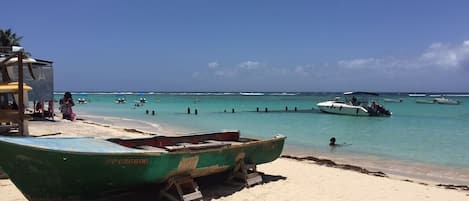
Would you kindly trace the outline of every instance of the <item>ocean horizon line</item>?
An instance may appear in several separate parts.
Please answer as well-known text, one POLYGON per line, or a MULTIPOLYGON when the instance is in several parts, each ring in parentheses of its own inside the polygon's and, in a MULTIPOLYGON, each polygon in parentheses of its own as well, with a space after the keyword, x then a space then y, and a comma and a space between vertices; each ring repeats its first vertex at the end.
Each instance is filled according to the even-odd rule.
MULTIPOLYGON (((258 96, 281 95, 303 95, 334 94, 342 95, 345 91, 340 92, 338 91, 69 91, 73 94, 80 95, 92 94, 113 95, 159 95, 157 94, 166 95, 248 95, 251 93, 258 96)), ((425 96, 430 95, 453 96, 469 96, 469 92, 410 92, 381 92, 371 91, 379 94, 386 95, 410 96, 415 95, 423 95, 425 96)), ((68 91, 54 91, 53 94, 58 95, 64 93, 68 91)))

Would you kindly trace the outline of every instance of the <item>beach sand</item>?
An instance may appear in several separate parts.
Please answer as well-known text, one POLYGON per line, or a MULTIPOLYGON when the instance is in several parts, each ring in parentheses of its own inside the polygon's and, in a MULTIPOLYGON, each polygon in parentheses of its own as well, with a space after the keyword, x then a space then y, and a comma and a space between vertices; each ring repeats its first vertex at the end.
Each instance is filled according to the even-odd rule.
MULTIPOLYGON (((446 189, 451 187, 439 187, 434 183, 418 181, 412 178, 405 178, 379 173, 372 173, 364 174, 360 167, 336 164, 331 167, 327 167, 332 164, 326 160, 317 159, 313 157, 306 158, 290 157, 282 157, 273 162, 257 166, 258 170, 263 173, 264 183, 248 188, 224 184, 222 180, 200 180, 200 189, 206 200, 231 200, 241 201, 258 200, 275 201, 280 200, 284 201, 319 200, 333 201, 338 200, 358 201, 375 200, 384 201, 425 200, 444 201, 469 200, 469 190, 462 187, 458 189, 446 189)), ((119 137, 123 138, 146 137, 150 135, 165 133, 166 135, 171 134, 171 129, 161 128, 157 130, 147 131, 101 124, 87 120, 83 121, 30 122, 30 134, 37 136, 50 135, 56 137, 85 136, 104 138, 119 137)), ((23 201, 27 200, 9 179, 0 179, 0 201, 23 201)), ((133 199, 129 200, 147 200, 143 198, 133 199)), ((155 200, 155 197, 149 197, 148 200, 155 200)))

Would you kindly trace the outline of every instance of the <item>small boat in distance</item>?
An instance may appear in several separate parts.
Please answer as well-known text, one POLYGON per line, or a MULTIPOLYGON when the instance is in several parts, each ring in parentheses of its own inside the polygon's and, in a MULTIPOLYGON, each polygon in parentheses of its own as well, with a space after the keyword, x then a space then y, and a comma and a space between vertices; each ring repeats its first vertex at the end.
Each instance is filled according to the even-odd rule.
POLYGON ((458 105, 462 102, 458 100, 454 100, 443 97, 439 98, 435 98, 431 100, 416 100, 416 103, 423 104, 439 104, 454 105, 458 105))
POLYGON ((127 102, 125 98, 121 97, 120 98, 116 98, 115 103, 119 104, 123 104, 127 102))
POLYGON ((322 112, 326 113, 347 115, 358 116, 391 116, 392 113, 384 108, 384 107, 375 101, 371 100, 370 101, 370 97, 374 97, 380 95, 376 93, 366 92, 344 92, 345 99, 343 102, 340 98, 336 96, 335 100, 322 102, 318 103, 317 105, 322 112))
POLYGON ((428 95, 424 94, 412 93, 413 94, 408 94, 409 97, 425 97, 428 95))
POLYGON ((401 99, 394 99, 386 98, 385 97, 384 102, 389 102, 400 103, 404 101, 401 99))
POLYGON ((435 101, 433 100, 416 100, 416 103, 419 104, 435 104, 435 101))
POLYGON ((139 97, 139 103, 146 103, 147 101, 145 97, 141 97, 140 99, 139 97))
POLYGON ((294 96, 298 94, 294 93, 291 93, 284 92, 280 93, 272 93, 268 95, 277 96, 294 96))
POLYGON ((215 133, 175 137, 159 136, 150 138, 132 139, 61 138, 10 137, 0 136, 0 165, 11 180, 25 196, 29 200, 107 200, 105 192, 115 192, 163 183, 170 178, 190 175, 191 179, 222 172, 231 171, 244 164, 256 165, 270 162, 278 158, 282 152, 286 137, 280 135, 264 140, 240 137, 239 130, 215 133))
POLYGON ((253 92, 240 92, 240 95, 245 96, 263 96, 264 94, 265 93, 253 92))
POLYGON ((434 101, 435 103, 440 104, 456 105, 459 105, 461 102, 457 100, 454 100, 443 97, 439 98, 435 98, 434 101))
POLYGON ((89 102, 85 99, 87 98, 78 98, 77 101, 78 104, 86 104, 89 102))

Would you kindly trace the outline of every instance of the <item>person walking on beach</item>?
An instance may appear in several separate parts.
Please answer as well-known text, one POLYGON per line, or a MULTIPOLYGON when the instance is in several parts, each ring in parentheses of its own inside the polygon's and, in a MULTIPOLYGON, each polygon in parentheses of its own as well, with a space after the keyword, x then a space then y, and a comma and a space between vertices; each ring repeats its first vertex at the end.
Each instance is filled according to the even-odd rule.
POLYGON ((60 111, 62 112, 63 118, 64 119, 71 120, 72 122, 75 118, 75 114, 73 112, 72 107, 75 105, 73 101, 72 94, 69 92, 65 92, 64 96, 60 101, 60 111))

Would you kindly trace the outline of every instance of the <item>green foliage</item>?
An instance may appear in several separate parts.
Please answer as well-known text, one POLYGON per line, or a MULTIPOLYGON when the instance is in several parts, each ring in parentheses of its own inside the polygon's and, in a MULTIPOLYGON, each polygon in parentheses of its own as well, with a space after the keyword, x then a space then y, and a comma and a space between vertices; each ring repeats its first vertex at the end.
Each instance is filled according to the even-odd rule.
POLYGON ((10 29, 5 29, 7 30, 0 29, 0 42, 1 46, 21 46, 20 43, 20 42, 23 37, 21 36, 19 36, 10 29))
MULTIPOLYGON (((15 46, 21 46, 20 41, 22 40, 23 36, 19 36, 15 33, 9 28, 9 29, 4 30, 0 28, 0 46, 6 47, 15 46)), ((26 57, 31 57, 31 54, 28 52, 24 52, 24 53, 26 57)))

